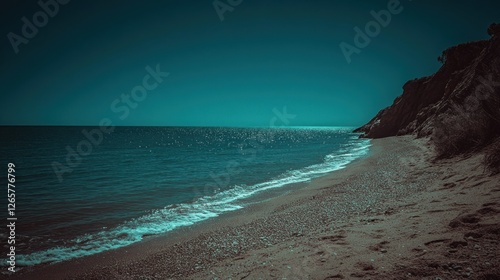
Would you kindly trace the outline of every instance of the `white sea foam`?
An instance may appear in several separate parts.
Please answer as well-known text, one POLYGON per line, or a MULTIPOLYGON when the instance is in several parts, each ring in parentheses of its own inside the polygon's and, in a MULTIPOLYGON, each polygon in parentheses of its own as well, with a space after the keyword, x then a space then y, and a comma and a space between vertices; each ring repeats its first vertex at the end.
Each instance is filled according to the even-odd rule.
POLYGON ((270 181, 248 186, 237 186, 210 196, 202 197, 188 204, 171 205, 138 218, 130 220, 112 229, 109 229, 92 234, 86 234, 78 237, 67 243, 68 245, 51 248, 47 250, 35 252, 27 255, 19 255, 17 265, 28 266, 43 263, 52 263, 95 254, 101 252, 126 246, 141 241, 146 235, 155 235, 168 232, 179 227, 188 226, 204 220, 218 216, 223 213, 240 209, 244 206, 241 201, 263 191, 295 183, 305 182, 329 172, 341 169, 354 160, 367 154, 370 144, 370 140, 358 140, 342 148, 335 153, 325 156, 322 163, 313 165, 297 170, 288 171, 270 181))

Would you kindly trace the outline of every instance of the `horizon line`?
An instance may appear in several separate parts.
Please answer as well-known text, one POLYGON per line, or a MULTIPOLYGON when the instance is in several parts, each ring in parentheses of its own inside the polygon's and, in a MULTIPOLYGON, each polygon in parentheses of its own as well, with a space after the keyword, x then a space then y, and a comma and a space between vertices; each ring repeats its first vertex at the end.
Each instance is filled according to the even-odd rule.
MULTIPOLYGON (((239 126, 217 125, 114 125, 114 127, 167 127, 178 128, 182 127, 203 128, 355 128, 359 126, 353 125, 306 125, 284 126, 278 126, 274 127, 266 126, 239 126)), ((51 125, 43 124, 7 124, 0 124, 0 127, 99 127, 99 125, 63 125, 55 124, 51 125)))

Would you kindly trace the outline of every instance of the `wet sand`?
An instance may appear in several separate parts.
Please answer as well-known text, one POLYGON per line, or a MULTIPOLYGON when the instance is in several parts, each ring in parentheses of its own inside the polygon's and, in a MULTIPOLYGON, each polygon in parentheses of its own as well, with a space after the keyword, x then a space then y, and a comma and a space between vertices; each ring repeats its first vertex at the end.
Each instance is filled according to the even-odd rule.
POLYGON ((145 241, 128 247, 62 263, 25 269, 7 279, 357 279, 483 279, 500 279, 500 247, 500 176, 491 177, 486 174, 481 164, 481 155, 436 162, 432 162, 432 151, 425 139, 417 140, 406 136, 374 140, 370 155, 351 164, 346 168, 332 173, 303 185, 287 194, 160 237, 152 237, 145 241))

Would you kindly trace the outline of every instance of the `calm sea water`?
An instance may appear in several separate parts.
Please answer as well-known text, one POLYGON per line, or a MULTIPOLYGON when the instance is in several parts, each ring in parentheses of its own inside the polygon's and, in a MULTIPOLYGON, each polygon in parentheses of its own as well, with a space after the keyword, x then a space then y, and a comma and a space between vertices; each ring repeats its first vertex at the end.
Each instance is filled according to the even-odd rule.
MULTIPOLYGON (((325 173, 340 169, 368 152, 370 141, 361 139, 348 128, 210 128, 176 127, 117 127, 111 134, 103 134, 102 141, 95 133, 93 145, 83 132, 98 129, 94 127, 0 127, 0 152, 4 171, 1 177, 6 181, 7 163, 14 162, 16 169, 17 265, 31 265, 49 262, 56 262, 89 255, 139 242, 146 236, 160 234, 245 207, 256 194, 265 194, 267 190, 280 188, 291 184, 308 181, 325 173)), ((1 239, 6 240, 6 232, 2 232, 1 239)))

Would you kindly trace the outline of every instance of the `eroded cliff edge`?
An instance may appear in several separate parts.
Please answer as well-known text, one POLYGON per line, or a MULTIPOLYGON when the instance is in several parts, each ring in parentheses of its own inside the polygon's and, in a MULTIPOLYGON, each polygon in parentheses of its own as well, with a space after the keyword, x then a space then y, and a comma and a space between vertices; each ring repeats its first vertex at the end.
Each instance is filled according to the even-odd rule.
POLYGON ((354 131, 363 133, 361 137, 374 138, 381 138, 391 136, 413 134, 419 137, 429 136, 434 132, 434 128, 443 116, 457 114, 456 108, 460 108, 461 112, 482 110, 488 115, 495 117, 497 112, 489 112, 494 110, 500 93, 500 34, 490 34, 493 36, 488 40, 467 43, 458 45, 445 50, 440 58, 443 63, 442 67, 433 75, 409 81, 403 86, 403 94, 396 99, 392 105, 382 110, 369 122, 354 131))

